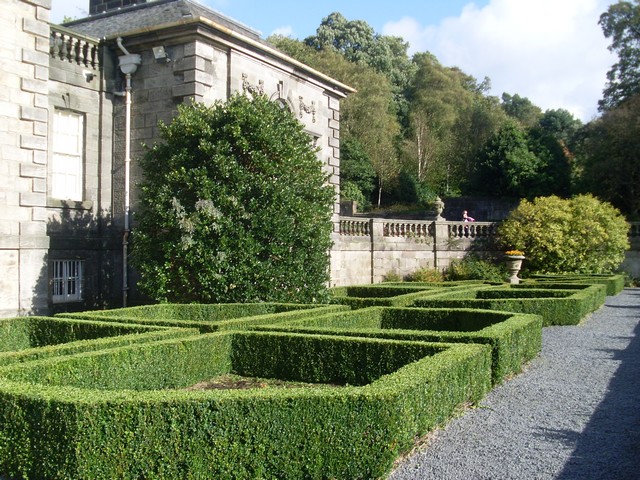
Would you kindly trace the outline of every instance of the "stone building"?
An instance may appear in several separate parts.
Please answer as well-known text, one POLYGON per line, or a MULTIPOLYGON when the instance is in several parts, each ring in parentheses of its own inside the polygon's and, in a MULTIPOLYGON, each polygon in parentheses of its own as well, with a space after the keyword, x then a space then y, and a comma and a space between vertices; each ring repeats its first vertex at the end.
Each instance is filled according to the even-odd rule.
MULTIPOLYGON (((236 92, 260 92, 294 112, 308 133, 336 189, 339 184, 339 103, 352 89, 272 48, 252 29, 190 0, 90 0, 90 16, 61 26, 48 24, 51 0, 9 0, 0 22, 0 157, 0 272, 0 317, 131 304, 139 299, 127 260, 128 231, 135 226, 136 184, 142 174, 135 163, 145 147, 157 139, 159 121, 170 122, 180 103, 195 101, 211 104, 236 92)), ((334 223, 338 225, 339 199, 335 198, 334 223)))

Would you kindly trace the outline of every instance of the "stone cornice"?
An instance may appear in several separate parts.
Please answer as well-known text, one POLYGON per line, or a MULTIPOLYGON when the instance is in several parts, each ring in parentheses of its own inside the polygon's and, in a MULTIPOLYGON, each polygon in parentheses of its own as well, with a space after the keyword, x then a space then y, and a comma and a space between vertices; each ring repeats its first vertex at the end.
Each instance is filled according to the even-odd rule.
POLYGON ((252 39, 204 17, 196 17, 176 22, 142 28, 121 33, 104 39, 107 43, 114 43, 118 37, 124 38, 126 46, 133 48, 144 48, 164 42, 168 44, 175 44, 185 40, 185 37, 202 35, 216 43, 257 58, 273 67, 285 70, 292 74, 298 75, 331 91, 334 95, 343 98, 352 93, 356 93, 355 89, 332 78, 290 57, 266 43, 252 39))

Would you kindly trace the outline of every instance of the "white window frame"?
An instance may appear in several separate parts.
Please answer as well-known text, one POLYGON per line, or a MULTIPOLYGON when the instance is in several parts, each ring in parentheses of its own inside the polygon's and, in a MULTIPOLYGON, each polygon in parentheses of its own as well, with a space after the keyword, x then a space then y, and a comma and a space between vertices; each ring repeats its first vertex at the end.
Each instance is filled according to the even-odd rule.
POLYGON ((50 196, 56 199, 78 201, 83 201, 84 157, 84 115, 70 110, 54 109, 52 154, 50 170, 50 196))
POLYGON ((84 271, 84 260, 52 260, 52 299, 53 303, 62 303, 80 301, 83 299, 83 287, 84 281, 83 277, 84 271))

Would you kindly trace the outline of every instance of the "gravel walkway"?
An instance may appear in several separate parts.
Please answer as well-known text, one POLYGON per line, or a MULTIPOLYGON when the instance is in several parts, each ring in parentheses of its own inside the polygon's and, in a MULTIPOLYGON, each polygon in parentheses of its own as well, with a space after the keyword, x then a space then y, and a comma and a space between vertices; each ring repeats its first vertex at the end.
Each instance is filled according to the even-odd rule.
POLYGON ((541 355, 529 364, 525 372, 495 388, 483 399, 478 407, 453 420, 443 429, 436 432, 430 444, 403 461, 390 475, 389 480, 421 479, 444 480, 556 479, 561 480, 640 480, 640 289, 628 289, 614 297, 608 297, 604 306, 577 326, 545 328, 543 332, 543 349, 541 355))

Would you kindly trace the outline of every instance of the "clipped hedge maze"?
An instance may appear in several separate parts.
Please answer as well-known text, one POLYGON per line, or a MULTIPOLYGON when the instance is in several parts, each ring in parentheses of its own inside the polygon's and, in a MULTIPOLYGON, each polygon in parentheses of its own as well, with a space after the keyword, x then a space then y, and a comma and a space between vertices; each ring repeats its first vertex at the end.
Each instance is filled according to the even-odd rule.
POLYGON ((268 327, 254 327, 261 330, 266 329, 291 332, 385 338, 434 342, 477 343, 490 345, 492 351, 492 379, 494 384, 500 383, 505 377, 520 372, 524 364, 537 356, 542 347, 542 317, 538 315, 465 309, 434 309, 379 307, 370 307, 353 311, 329 314, 309 319, 280 324, 268 327))
POLYGON ((471 288, 464 291, 446 292, 419 299, 414 302, 414 306, 425 308, 464 308, 494 310, 537 314, 543 316, 543 326, 558 325, 576 325, 588 314, 594 311, 604 304, 606 296, 606 289, 605 285, 584 285, 580 288, 573 287, 565 289, 535 288, 515 288, 508 286, 481 288, 471 288))
POLYGON ((200 332, 205 333, 226 330, 244 329, 250 326, 274 323, 299 319, 336 311, 347 310, 348 306, 338 305, 321 306, 308 304, 266 303, 200 304, 160 304, 100 311, 94 311, 78 313, 62 313, 55 316, 59 317, 92 320, 107 320, 111 322, 169 326, 187 328, 197 328, 200 332))
POLYGON ((588 285, 599 284, 606 285, 607 296, 614 296, 620 293, 624 289, 625 283, 625 276, 621 274, 608 275, 610 274, 535 274, 525 283, 532 283, 541 287, 546 283, 562 285, 562 289, 571 284, 580 285, 588 285))
POLYGON ((479 401, 491 387, 491 349, 486 345, 275 333, 229 331, 133 345, 9 365, 0 368, 0 471, 9 476, 52 479, 223 478, 376 478, 387 474, 398 455, 412 447, 414 440, 447 420, 459 403, 479 401), (229 372, 245 376, 309 382, 320 385, 308 387, 193 391, 185 389, 192 384, 229 372))
POLYGON ((435 294, 439 294, 444 290, 448 292, 463 291, 471 287, 479 287, 483 285, 483 281, 465 281, 459 282, 425 283, 416 282, 400 283, 385 283, 370 285, 362 285, 346 287, 338 287, 331 289, 332 297, 332 303, 346 305, 355 309, 376 306, 399 307, 410 306, 418 299, 435 294))
MULTIPOLYGON (((72 319, 32 316, 0 319, 0 365, 3 358, 8 358, 12 356, 21 357, 27 349, 32 353, 43 350, 43 347, 50 347, 75 341, 102 339, 106 337, 112 337, 135 334, 145 332, 157 332, 161 336, 172 333, 161 333, 168 330, 167 327, 153 325, 127 324, 105 321, 91 321, 72 319)), ((89 344, 92 342, 83 342, 89 344)))

